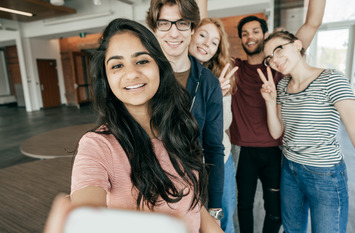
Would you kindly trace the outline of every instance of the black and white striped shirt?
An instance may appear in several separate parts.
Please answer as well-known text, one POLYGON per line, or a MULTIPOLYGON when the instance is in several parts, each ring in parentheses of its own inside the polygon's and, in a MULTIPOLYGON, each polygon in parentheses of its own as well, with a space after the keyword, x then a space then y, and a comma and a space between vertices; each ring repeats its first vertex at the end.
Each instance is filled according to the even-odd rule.
POLYGON ((355 96, 350 87, 349 82, 341 72, 331 69, 326 69, 304 90, 298 93, 287 93, 287 87, 291 77, 284 77, 279 83, 277 87, 277 103, 281 105, 282 122, 285 127, 285 131, 283 141, 283 153, 287 159, 297 163, 313 166, 322 167, 327 167, 339 163, 343 156, 336 136, 340 121, 340 117, 338 112, 334 106, 336 102, 347 99, 355 99, 355 96))

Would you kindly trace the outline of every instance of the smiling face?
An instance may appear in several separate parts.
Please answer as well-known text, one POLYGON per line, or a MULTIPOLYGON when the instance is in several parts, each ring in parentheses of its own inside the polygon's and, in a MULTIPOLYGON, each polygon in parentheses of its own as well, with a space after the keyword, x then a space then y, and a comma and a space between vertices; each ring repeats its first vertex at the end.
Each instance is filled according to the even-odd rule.
POLYGON ((298 40, 291 42, 285 39, 277 37, 274 37, 268 41, 265 45, 264 50, 266 57, 271 55, 272 59, 270 61, 270 67, 279 72, 283 74, 289 74, 293 71, 297 64, 302 58, 300 51, 302 48, 302 43, 298 40))
MULTIPOLYGON (((172 25, 169 31, 160 31, 156 28, 155 31, 156 36, 165 55, 171 63, 172 62, 177 61, 183 59, 188 59, 188 47, 190 43, 193 32, 191 29, 185 31, 181 31, 177 29, 176 25, 172 25)), ((174 5, 166 5, 161 8, 158 20, 164 20, 173 21, 182 20, 182 17, 180 13, 179 8, 176 4, 174 5)))
POLYGON ((123 102, 129 112, 139 110, 137 109, 148 110, 148 104, 158 90, 160 81, 159 70, 158 66, 147 50, 142 44, 139 38, 133 32, 124 32, 124 33, 113 35, 109 42, 105 57, 105 69, 110 88, 116 97, 123 102))
POLYGON ((189 53, 202 63, 205 62, 209 61, 216 53, 217 52, 220 41, 220 34, 215 24, 209 23, 198 27, 192 38, 189 48, 189 53))
POLYGON ((243 25, 242 29, 241 38, 241 43, 244 50, 248 55, 253 55, 261 53, 263 50, 263 44, 265 36, 263 33, 260 23, 257 21, 252 21, 243 25))

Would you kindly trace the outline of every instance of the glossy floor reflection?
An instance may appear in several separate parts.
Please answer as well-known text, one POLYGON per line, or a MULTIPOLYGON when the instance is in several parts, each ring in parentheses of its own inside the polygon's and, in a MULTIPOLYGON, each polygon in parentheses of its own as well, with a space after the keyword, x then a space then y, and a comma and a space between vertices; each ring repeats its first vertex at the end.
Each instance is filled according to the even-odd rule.
POLYGON ((26 112, 25 108, 9 105, 0 105, 0 168, 16 165, 17 164, 37 160, 23 155, 20 153, 20 143, 31 137, 47 131, 73 125, 90 123, 94 123, 95 119, 91 105, 85 105, 80 108, 64 106, 31 112, 26 112))

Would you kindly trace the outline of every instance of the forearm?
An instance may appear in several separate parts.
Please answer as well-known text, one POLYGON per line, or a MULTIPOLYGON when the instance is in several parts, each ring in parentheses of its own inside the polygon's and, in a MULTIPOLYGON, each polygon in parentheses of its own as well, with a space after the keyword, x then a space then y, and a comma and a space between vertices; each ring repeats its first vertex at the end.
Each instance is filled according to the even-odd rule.
POLYGON ((95 186, 89 186, 84 188, 83 188, 76 191, 71 195, 71 203, 76 206, 87 205, 102 206, 106 207, 106 191, 103 189, 99 187, 95 186))
POLYGON ((199 8, 200 14, 200 18, 203 19, 208 17, 207 4, 207 0, 197 0, 197 4, 199 8))
POLYGON ((308 48, 316 33, 319 27, 321 26, 325 8, 326 0, 310 0, 309 3, 306 17, 305 22, 301 27, 296 34, 296 37, 302 41, 303 46, 304 50, 308 48))
POLYGON ((324 14, 326 2, 326 0, 310 0, 309 3, 306 17, 305 22, 305 24, 309 25, 315 28, 319 28, 322 23, 322 21, 324 14))
POLYGON ((208 176, 208 208, 222 208, 223 184, 224 186, 224 154, 222 149, 219 153, 210 154, 208 150, 207 150, 205 154, 205 163, 207 164, 208 176))
POLYGON ((201 221, 200 226, 200 233, 223 233, 223 232, 219 225, 217 224, 215 219, 209 214, 204 206, 202 206, 200 212, 200 217, 201 221))
POLYGON ((280 138, 284 130, 283 125, 281 121, 280 117, 278 113, 278 109, 277 105, 275 101, 271 101, 266 103, 267 113, 267 122, 270 134, 274 139, 276 139, 280 138))

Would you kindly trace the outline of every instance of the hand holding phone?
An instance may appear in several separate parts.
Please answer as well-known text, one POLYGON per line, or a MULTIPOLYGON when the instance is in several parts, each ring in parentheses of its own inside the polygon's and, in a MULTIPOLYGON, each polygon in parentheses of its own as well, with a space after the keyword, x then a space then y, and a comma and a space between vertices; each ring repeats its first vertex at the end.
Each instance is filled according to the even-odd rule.
POLYGON ((72 207, 68 198, 63 195, 59 195, 54 201, 43 233, 78 233, 82 232, 89 233, 115 233, 119 232, 142 233, 140 232, 149 233, 189 233, 187 226, 182 219, 165 214, 132 210, 108 208, 100 207, 88 206, 72 207))

